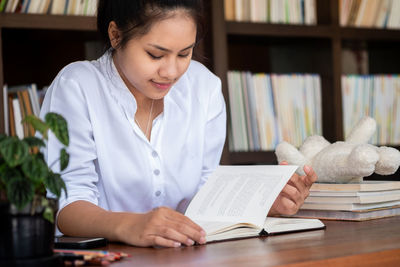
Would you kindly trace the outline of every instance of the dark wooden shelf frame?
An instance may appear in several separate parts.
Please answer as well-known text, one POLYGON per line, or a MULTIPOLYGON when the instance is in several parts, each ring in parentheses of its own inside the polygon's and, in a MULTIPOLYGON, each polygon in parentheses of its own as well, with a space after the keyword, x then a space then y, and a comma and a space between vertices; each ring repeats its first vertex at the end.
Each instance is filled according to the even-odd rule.
POLYGON ((313 26, 305 25, 299 25, 277 24, 264 23, 242 22, 226 21, 226 34, 231 35, 277 37, 295 37, 299 38, 303 37, 320 38, 333 38, 361 40, 400 40, 400 34, 399 30, 389 29, 369 28, 340 27, 337 25, 317 25, 313 26))
POLYGON ((380 40, 385 41, 389 40, 400 41, 400 30, 387 29, 365 28, 348 28, 342 27, 344 28, 340 28, 340 36, 342 39, 353 40, 380 40))
POLYGON ((251 164, 276 164, 278 163, 275 155, 273 151, 251 151, 249 152, 230 152, 229 154, 230 164, 251 164))
POLYGON ((27 14, 12 13, 0 13, 0 28, 17 28, 40 29, 70 30, 87 31, 95 31, 97 28, 96 22, 96 18, 92 16, 76 16, 54 15, 27 14))
POLYGON ((261 23, 241 22, 237 22, 227 21, 226 26, 227 34, 243 35, 262 36, 304 37, 328 38, 332 37, 332 33, 335 29, 330 26, 321 25, 313 26, 295 25, 275 24, 261 23))

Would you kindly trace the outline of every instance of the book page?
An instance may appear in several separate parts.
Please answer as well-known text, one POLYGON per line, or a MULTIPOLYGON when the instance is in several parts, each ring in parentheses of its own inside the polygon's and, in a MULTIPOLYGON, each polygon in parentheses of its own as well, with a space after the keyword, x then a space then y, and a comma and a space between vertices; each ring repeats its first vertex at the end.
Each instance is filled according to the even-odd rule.
POLYGON ((214 235, 218 233, 226 232, 239 227, 254 228, 258 230, 259 233, 262 229, 252 224, 240 223, 229 222, 213 221, 195 221, 207 232, 207 236, 214 235))
POLYGON ((228 222, 233 224, 238 223, 251 223, 261 228, 268 212, 276 198, 298 166, 280 165, 255 165, 253 166, 219 166, 213 174, 209 178, 205 185, 199 191, 191 202, 185 214, 187 216, 202 226, 205 222, 228 222))

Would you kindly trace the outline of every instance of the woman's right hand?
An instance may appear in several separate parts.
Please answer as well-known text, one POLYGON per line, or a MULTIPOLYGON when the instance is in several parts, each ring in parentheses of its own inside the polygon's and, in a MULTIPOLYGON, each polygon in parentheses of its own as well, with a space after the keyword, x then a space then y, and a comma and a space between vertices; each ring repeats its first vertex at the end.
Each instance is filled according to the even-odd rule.
POLYGON ((164 207, 160 207, 144 214, 133 214, 125 213, 124 218, 117 229, 117 237, 119 240, 128 244, 139 246, 151 246, 178 247, 182 245, 192 246, 196 242, 201 244, 205 244, 205 233, 203 229, 188 218, 182 214, 169 208, 164 207))

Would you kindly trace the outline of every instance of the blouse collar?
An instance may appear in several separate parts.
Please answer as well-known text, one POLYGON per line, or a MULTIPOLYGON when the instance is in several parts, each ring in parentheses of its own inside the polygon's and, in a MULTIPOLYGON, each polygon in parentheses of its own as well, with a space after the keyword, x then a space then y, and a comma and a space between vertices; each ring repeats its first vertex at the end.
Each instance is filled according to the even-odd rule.
POLYGON ((100 64, 104 71, 106 76, 110 81, 112 86, 108 87, 110 94, 115 100, 129 115, 133 117, 136 112, 137 108, 137 104, 136 100, 134 96, 130 91, 121 77, 114 63, 112 56, 112 51, 110 48, 99 60, 100 64))

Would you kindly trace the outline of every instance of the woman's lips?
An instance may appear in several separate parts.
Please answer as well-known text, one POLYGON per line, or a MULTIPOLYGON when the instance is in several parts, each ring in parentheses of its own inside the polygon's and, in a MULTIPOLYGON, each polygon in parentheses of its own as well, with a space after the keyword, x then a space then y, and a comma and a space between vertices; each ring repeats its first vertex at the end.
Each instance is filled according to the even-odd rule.
POLYGON ((160 83, 153 81, 151 81, 156 87, 162 90, 164 90, 169 89, 172 85, 172 83, 160 83))

